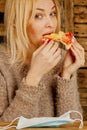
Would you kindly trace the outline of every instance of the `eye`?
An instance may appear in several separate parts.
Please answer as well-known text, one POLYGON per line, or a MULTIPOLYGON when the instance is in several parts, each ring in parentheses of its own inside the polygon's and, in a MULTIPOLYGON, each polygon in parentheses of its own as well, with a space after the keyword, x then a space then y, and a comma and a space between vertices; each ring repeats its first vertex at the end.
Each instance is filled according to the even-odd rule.
POLYGON ((36 14, 35 17, 36 19, 40 19, 44 17, 43 16, 42 14, 36 14))
POLYGON ((56 16, 56 11, 54 11, 50 13, 50 16, 56 16))

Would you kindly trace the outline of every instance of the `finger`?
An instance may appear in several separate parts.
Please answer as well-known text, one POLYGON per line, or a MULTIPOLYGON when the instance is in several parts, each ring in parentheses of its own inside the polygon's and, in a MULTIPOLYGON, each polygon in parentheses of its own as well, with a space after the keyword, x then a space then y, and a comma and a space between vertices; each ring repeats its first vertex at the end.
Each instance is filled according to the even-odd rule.
POLYGON ((53 62, 57 59, 58 59, 59 56, 61 56, 61 49, 58 49, 53 55, 49 56, 49 62, 53 62))
POLYGON ((46 48, 45 47, 48 42, 48 39, 46 39, 44 43, 45 44, 43 44, 33 53, 36 55, 42 51, 44 49, 42 48, 46 48))
POLYGON ((79 49, 79 50, 83 52, 84 55, 84 49, 77 41, 75 37, 73 37, 72 41, 72 45, 75 49, 75 47, 79 49))
POLYGON ((74 44, 71 45, 74 47, 75 47, 81 51, 84 52, 84 48, 78 43, 74 44))
POLYGON ((85 61, 85 58, 84 57, 77 48, 75 48, 71 47, 72 50, 75 56, 76 61, 80 62, 79 63, 79 65, 84 65, 85 61))
POLYGON ((58 55, 55 59, 53 63, 55 67, 58 63, 59 63, 61 59, 61 55, 58 55))
POLYGON ((84 49, 77 41, 75 37, 73 37, 72 42, 72 46, 75 46, 79 49, 84 50, 84 49))
POLYGON ((53 47, 54 43, 54 41, 52 40, 48 43, 47 44, 43 51, 41 52, 45 54, 49 53, 49 50, 53 47))
POLYGON ((79 53, 80 57, 85 57, 85 55, 84 48, 82 46, 78 46, 78 47, 73 45, 73 48, 79 53))
POLYGON ((81 54, 77 48, 73 47, 71 47, 71 49, 73 53, 73 54, 77 60, 78 57, 79 58, 81 58, 81 54))
POLYGON ((52 55, 57 51, 58 47, 58 43, 54 43, 54 44, 50 50, 49 50, 51 55, 52 55))
POLYGON ((80 57, 84 57, 84 50, 82 49, 80 49, 73 45, 72 47, 73 47, 76 52, 77 52, 80 57))
POLYGON ((58 48, 54 54, 53 57, 56 58, 60 55, 62 55, 62 52, 60 48, 58 48))

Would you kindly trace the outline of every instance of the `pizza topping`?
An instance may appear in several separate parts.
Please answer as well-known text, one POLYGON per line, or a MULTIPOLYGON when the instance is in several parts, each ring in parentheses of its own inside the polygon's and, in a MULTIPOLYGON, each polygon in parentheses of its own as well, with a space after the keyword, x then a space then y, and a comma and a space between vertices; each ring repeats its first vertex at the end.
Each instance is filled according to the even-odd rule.
POLYGON ((61 31, 59 31, 58 35, 57 33, 53 33, 49 35, 45 35, 44 38, 52 40, 52 39, 56 41, 59 41, 65 45, 66 49, 69 49, 71 47, 73 34, 69 32, 67 33, 65 33, 61 31))

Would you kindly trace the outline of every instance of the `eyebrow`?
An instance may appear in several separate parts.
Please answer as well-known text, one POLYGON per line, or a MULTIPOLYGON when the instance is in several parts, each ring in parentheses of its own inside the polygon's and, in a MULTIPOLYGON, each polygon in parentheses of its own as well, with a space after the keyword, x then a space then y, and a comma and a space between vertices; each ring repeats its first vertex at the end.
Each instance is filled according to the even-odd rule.
MULTIPOLYGON (((36 8, 36 10, 44 11, 44 9, 40 8, 36 8)), ((50 9, 54 9, 55 8, 55 4, 54 6, 50 9)))

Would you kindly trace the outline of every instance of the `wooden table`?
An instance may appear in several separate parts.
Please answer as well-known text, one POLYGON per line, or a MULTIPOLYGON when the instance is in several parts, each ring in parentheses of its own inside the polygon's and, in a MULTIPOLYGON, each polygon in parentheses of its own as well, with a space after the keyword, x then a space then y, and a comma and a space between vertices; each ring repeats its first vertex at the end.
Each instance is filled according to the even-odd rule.
MULTIPOLYGON (((24 130, 79 130, 79 123, 75 123, 73 124, 68 124, 61 126, 57 128, 31 128, 21 129, 24 130)), ((85 130, 87 130, 87 121, 84 121, 84 126, 81 130, 85 130)), ((4 122, 0 122, 0 127, 8 125, 9 123, 4 122)), ((16 128, 10 128, 7 130, 16 130, 16 128)), ((15 123, 12 125, 17 125, 15 123)), ((1 130, 1 129, 0 128, 0 130, 1 130)))

